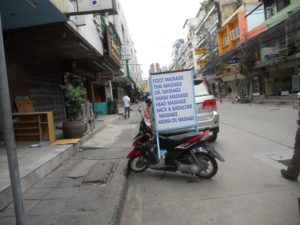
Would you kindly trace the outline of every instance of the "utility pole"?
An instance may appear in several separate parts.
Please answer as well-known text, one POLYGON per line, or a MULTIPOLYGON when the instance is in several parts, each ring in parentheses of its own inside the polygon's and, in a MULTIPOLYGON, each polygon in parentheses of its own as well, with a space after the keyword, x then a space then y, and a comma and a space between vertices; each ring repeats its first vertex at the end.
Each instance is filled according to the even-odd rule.
POLYGON ((3 40, 2 29, 1 12, 0 14, 0 105, 0 109, 2 113, 3 119, 3 125, 4 139, 6 144, 7 154, 10 176, 13 197, 14 201, 14 205, 16 221, 16 225, 25 225, 24 206, 23 208, 22 191, 20 181, 19 169, 17 155, 15 139, 13 128, 13 124, 12 117, 10 100, 8 84, 6 65, 3 40))
MULTIPOLYGON (((206 57, 209 61, 207 62, 212 65, 212 70, 213 74, 217 75, 217 63, 216 61, 217 57, 214 50, 215 50, 216 45, 215 42, 216 36, 217 34, 215 33, 213 34, 210 32, 204 27, 202 29, 203 35, 206 40, 207 45, 208 43, 208 48, 204 48, 208 51, 206 55, 206 57)), ((220 90, 220 85, 218 80, 217 86, 219 98, 220 103, 222 103, 222 98, 220 90)))

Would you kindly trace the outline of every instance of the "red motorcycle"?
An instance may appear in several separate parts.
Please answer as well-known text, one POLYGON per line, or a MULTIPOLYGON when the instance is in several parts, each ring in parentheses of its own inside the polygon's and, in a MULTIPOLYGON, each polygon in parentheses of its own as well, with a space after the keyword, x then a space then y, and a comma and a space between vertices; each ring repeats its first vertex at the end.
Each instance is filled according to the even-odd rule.
POLYGON ((197 176, 201 178, 211 178, 218 172, 218 165, 216 159, 224 162, 224 158, 208 143, 213 134, 207 130, 199 133, 197 132, 190 132, 171 136, 159 135, 159 141, 161 152, 166 153, 162 155, 160 160, 158 156, 157 149, 156 136, 150 127, 149 128, 142 117, 142 119, 138 135, 135 137, 133 145, 134 149, 128 154, 127 158, 129 159, 128 164, 129 170, 136 172, 142 172, 149 168, 154 170, 169 171, 175 172, 179 171, 183 173, 197 176))

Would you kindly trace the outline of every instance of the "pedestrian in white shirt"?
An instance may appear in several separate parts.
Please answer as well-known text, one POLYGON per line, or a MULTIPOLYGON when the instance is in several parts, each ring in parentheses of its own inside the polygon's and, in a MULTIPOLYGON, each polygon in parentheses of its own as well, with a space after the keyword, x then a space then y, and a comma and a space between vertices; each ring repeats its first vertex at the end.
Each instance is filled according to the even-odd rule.
POLYGON ((130 99, 127 94, 122 98, 124 109, 124 116, 126 120, 127 118, 127 116, 129 120, 130 116, 130 99))

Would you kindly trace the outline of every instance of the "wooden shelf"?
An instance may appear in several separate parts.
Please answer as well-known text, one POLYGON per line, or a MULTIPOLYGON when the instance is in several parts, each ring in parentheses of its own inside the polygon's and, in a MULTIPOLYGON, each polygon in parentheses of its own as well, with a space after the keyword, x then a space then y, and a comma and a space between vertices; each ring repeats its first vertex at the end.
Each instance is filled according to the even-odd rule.
POLYGON ((15 121, 14 123, 15 125, 22 124, 20 125, 29 124, 39 124, 39 122, 37 121, 15 121))
POLYGON ((16 137, 23 137, 30 136, 28 137, 33 136, 38 136, 41 134, 37 133, 28 133, 24 134, 15 134, 16 137))
POLYGON ((39 130, 39 127, 37 126, 33 127, 20 127, 22 128, 18 127, 14 128, 15 131, 32 130, 39 130))
POLYGON ((48 141, 51 143, 55 141, 55 135, 53 113, 51 112, 35 112, 31 113, 14 113, 13 116, 13 120, 15 135, 17 141, 48 141))

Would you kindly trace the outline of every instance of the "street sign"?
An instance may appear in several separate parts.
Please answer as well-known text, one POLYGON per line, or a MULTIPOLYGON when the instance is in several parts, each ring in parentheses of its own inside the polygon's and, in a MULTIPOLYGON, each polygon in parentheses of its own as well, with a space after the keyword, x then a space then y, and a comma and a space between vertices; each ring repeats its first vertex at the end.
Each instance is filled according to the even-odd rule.
POLYGON ((203 48, 195 48, 195 54, 198 55, 203 54, 207 54, 208 52, 208 50, 203 48))
POLYGON ((208 63, 208 59, 206 58, 202 59, 197 59, 197 65, 201 65, 206 64, 208 63))
POLYGON ((131 58, 131 52, 130 54, 131 50, 129 47, 130 46, 122 46, 121 49, 121 56, 122 60, 130 60, 131 58))
POLYGON ((155 125, 157 132, 177 129, 192 127, 196 128, 197 124, 196 111, 195 106, 194 89, 193 78, 191 70, 184 71, 177 71, 165 73, 150 74, 150 82, 151 86, 154 111, 155 125))

